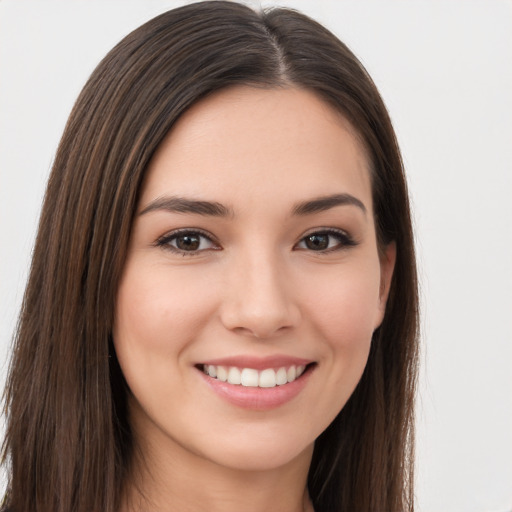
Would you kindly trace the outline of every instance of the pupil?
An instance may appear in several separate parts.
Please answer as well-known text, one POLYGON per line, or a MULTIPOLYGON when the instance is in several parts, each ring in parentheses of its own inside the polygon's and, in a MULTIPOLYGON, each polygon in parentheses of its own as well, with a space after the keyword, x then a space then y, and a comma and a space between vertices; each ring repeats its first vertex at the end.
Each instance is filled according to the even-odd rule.
POLYGON ((200 240, 199 236, 195 235, 181 235, 176 240, 176 244, 179 249, 187 251, 190 251, 198 249, 200 244, 200 240))
POLYGON ((328 248, 329 242, 329 235, 325 234, 316 234, 306 237, 306 245, 309 249, 316 250, 323 250, 328 248))

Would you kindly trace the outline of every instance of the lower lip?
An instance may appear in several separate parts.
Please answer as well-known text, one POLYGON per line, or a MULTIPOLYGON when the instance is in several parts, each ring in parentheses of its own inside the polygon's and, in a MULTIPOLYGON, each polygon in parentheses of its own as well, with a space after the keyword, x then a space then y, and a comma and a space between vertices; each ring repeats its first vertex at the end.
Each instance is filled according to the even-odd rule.
POLYGON ((198 370, 199 373, 212 390, 222 398, 234 405, 241 408, 261 411, 274 409, 288 403, 300 393, 307 383, 314 369, 313 364, 298 378, 289 383, 269 388, 251 387, 230 384, 211 377, 198 370))

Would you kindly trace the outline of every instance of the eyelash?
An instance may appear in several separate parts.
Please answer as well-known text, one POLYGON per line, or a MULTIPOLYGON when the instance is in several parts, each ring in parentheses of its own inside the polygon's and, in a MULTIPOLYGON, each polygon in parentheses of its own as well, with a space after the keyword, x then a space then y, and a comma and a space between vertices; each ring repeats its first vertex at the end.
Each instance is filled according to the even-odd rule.
POLYGON ((342 230, 333 228, 327 228, 325 229, 316 229, 302 237, 298 245, 305 242, 308 238, 315 236, 329 236, 337 239, 338 243, 334 247, 330 247, 316 251, 312 249, 304 248, 300 250, 309 250, 316 253, 325 254, 346 249, 357 245, 357 242, 346 232, 342 230))
MULTIPOLYGON (((199 229, 190 229, 186 228, 173 231, 163 236, 157 240, 155 245, 163 248, 180 255, 185 256, 195 256, 205 250, 218 250, 221 248, 210 234, 199 229), (215 246, 211 248, 187 251, 171 245, 171 242, 181 237, 188 236, 199 236, 199 238, 205 239, 215 246)), ((199 243, 201 244, 201 239, 199 243)))
MULTIPOLYGON (((179 255, 186 256, 196 256, 206 250, 221 250, 220 246, 210 234, 199 229, 187 229, 182 229, 176 230, 163 236, 156 241, 155 245, 161 247, 179 255), (200 248, 201 240, 199 242, 199 248, 195 250, 184 250, 170 244, 180 237, 184 237, 188 235, 204 239, 215 246, 202 249, 200 248)), ((358 245, 357 243, 349 234, 342 230, 331 228, 326 229, 317 229, 303 236, 293 249, 309 251, 320 254, 325 254, 349 248, 358 245), (326 236, 336 238, 339 242, 333 247, 328 247, 325 249, 315 250, 307 247, 299 248, 299 244, 306 244, 307 239, 314 236, 326 236)))

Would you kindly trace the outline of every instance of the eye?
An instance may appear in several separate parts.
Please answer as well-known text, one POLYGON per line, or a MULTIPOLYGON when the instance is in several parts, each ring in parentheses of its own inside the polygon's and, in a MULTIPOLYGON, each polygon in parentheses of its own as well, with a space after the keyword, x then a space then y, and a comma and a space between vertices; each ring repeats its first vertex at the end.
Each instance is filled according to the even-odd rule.
POLYGON ((182 229, 166 234, 157 241, 156 245, 183 255, 191 255, 206 250, 215 250, 220 248, 212 239, 209 235, 197 230, 182 229))
POLYGON ((319 252, 328 252, 338 250, 356 245, 355 241, 345 231, 334 229, 328 229, 313 232, 302 238, 296 246, 296 248, 319 252))

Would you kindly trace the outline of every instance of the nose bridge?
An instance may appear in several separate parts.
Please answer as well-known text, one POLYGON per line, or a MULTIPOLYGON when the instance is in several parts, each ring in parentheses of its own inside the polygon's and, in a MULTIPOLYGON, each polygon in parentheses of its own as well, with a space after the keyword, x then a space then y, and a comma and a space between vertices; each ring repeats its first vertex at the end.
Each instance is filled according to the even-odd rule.
POLYGON ((298 307, 292 295, 286 270, 286 266, 278 252, 269 248, 260 248, 244 251, 232 263, 228 286, 229 290, 223 308, 223 322, 227 328, 250 334, 258 338, 269 337, 286 328, 290 328, 297 324, 300 315, 298 307))

